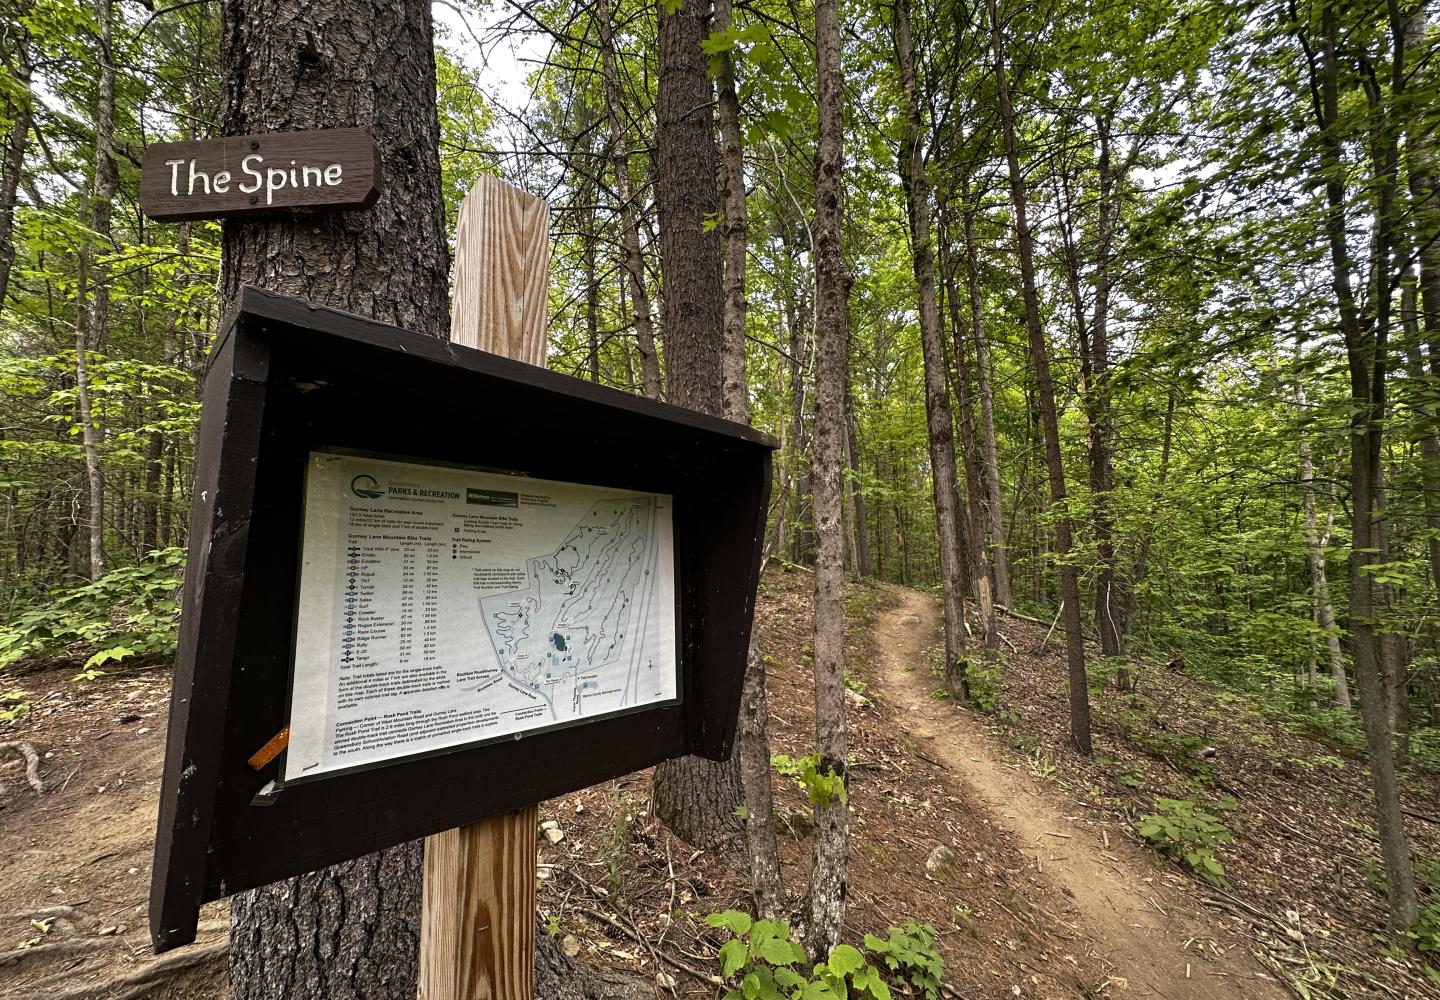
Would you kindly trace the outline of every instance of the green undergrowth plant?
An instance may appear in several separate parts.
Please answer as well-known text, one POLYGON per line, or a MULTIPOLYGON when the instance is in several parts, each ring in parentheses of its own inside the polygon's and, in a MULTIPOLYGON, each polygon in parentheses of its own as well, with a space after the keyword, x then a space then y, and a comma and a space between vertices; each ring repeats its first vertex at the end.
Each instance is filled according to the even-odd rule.
POLYGON ((965 667, 971 703, 979 710, 988 714, 996 713, 1003 690, 1003 654, 996 651, 993 656, 967 659, 965 667))
POLYGON ((772 765, 780 775, 790 778, 801 791, 805 792, 811 805, 820 808, 828 807, 836 799, 843 805, 849 800, 843 777, 835 773, 833 767, 820 771, 821 755, 817 752, 796 759, 787 755, 774 755, 771 759, 772 765))
POLYGON ((173 654, 177 635, 178 590, 181 584, 185 554, 179 547, 152 551, 144 562, 114 570, 92 583, 55 594, 49 605, 24 612, 0 628, 0 671, 22 660, 85 657, 81 677, 92 680, 102 673, 100 665, 132 658, 173 654))
MULTIPOLYGON (((865 940, 866 949, 908 988, 907 993, 931 1000, 937 1000, 945 969, 943 958, 936 943, 936 929, 930 924, 919 924, 911 918, 903 928, 891 926, 884 940, 867 933, 865 940)), ((954 911, 958 919, 969 920, 970 912, 968 907, 956 906, 954 911)))
POLYGON ((724 1000, 888 1000, 899 995, 937 1000, 946 967, 937 945, 935 927, 909 920, 904 927, 889 927, 884 938, 866 934, 864 951, 844 943, 834 946, 825 960, 806 968, 810 961, 802 948, 791 939, 789 925, 782 921, 757 920, 743 912, 733 910, 707 916, 708 925, 730 932, 718 955, 723 977, 736 985, 725 994, 724 1000))
POLYGON ((718 956, 723 977, 739 985, 726 991, 724 1000, 848 1000, 853 997, 891 1000, 892 993, 880 971, 855 947, 842 943, 832 948, 826 960, 816 964, 806 973, 808 958, 803 949, 791 939, 789 925, 783 921, 755 920, 743 912, 732 910, 707 916, 708 925, 729 931, 731 936, 720 949, 718 956))
POLYGON ((31 708, 31 704, 25 691, 17 689, 0 692, 0 723, 14 722, 28 714, 31 708))
POLYGON ((1204 880, 1220 888, 1227 885, 1224 866, 1214 854, 1214 849, 1221 844, 1233 843, 1234 838, 1219 817, 1200 808, 1193 801, 1159 798, 1155 802, 1156 812, 1142 815, 1136 825, 1137 833, 1162 854, 1183 862, 1204 880))

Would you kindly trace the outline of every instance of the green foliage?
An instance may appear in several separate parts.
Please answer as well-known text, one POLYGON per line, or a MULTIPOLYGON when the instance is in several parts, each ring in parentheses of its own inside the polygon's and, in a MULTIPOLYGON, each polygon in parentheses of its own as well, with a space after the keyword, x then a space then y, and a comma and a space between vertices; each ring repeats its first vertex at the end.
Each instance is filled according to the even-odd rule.
POLYGON ((820 808, 828 807, 834 800, 844 805, 848 800, 848 793, 842 777, 834 772, 833 767, 820 772, 821 756, 818 752, 798 758, 793 758, 787 755, 774 755, 771 760, 772 766, 783 776, 791 778, 799 789, 805 792, 811 805, 820 808))
POLYGON ((17 689, 0 692, 0 722, 13 722, 25 716, 31 710, 31 704, 25 691, 17 689))
MULTIPOLYGON (((936 930, 931 924, 919 924, 911 918, 903 928, 889 927, 885 940, 866 934, 865 945, 907 988, 906 992, 932 1000, 937 1000, 941 982, 945 973, 945 964, 936 942, 936 930)), ((968 920, 969 909, 958 906, 954 909, 958 918, 968 920)))
POLYGON ((747 913, 733 910, 707 916, 709 926, 725 929, 732 935, 720 949, 718 956, 723 977, 739 984, 725 994, 725 1000, 846 1000, 852 998, 891 1000, 892 994, 880 971, 869 963, 858 949, 843 943, 832 948, 826 961, 815 964, 808 975, 802 970, 808 960, 804 950, 790 938, 790 927, 784 922, 752 919, 747 913))
POLYGON ((997 651, 993 657, 980 657, 967 660, 965 667, 970 699, 973 705, 982 712, 993 713, 998 707, 1003 690, 1003 673, 1004 657, 997 651))
POLYGON ((178 606, 177 595, 183 570, 184 550, 172 548, 153 551, 145 562, 116 569, 95 582, 54 595, 46 606, 22 613, 0 629, 0 670, 23 659, 84 658, 85 679, 95 679, 100 665, 136 656, 166 655, 175 651, 178 606))
POLYGON ((1199 808, 1192 801, 1158 798, 1155 804, 1156 812, 1140 816, 1136 826, 1137 833, 1160 852, 1184 863, 1207 882, 1220 887, 1227 885, 1224 866, 1215 856, 1214 849, 1219 845, 1233 842, 1233 837, 1220 818, 1199 808))

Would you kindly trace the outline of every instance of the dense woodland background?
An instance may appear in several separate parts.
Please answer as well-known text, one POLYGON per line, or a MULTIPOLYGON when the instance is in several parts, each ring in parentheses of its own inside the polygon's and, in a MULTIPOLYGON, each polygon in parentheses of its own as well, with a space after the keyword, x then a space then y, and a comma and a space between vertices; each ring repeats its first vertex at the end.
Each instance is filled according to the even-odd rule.
MULTIPOLYGON (((1087 751, 1086 684, 1144 685, 1159 663, 1220 683, 1289 723, 1370 756, 1395 926, 1412 926, 1431 889, 1416 893, 1398 817, 1398 783, 1440 769, 1440 217, 1436 153, 1440 82, 1434 6, 1407 0, 1093 3, 905 0, 840 8, 845 151, 840 244, 849 291, 844 384, 818 380, 817 312, 846 300, 817 294, 817 24, 811 3, 717 0, 703 42, 715 103, 715 241, 727 293, 724 382, 751 422, 783 442, 766 550, 772 560, 811 565, 818 556, 813 489, 817 418, 843 416, 843 559, 849 573, 945 593, 949 687, 983 706, 1006 659, 986 621, 992 603, 1035 616, 1070 634, 1072 734, 1087 751)), ((0 31, 0 622, 0 666, 69 655, 92 677, 123 660, 169 653, 187 523, 200 374, 221 318, 219 225, 153 225, 137 210, 138 164, 148 142, 218 135, 220 13, 216 4, 4 0, 0 31)), ((671 385, 656 196, 657 10, 625 0, 468 4, 447 8, 436 51, 444 196, 449 221, 476 176, 494 172, 553 203, 550 367, 620 389, 665 398, 671 385), (517 106, 495 96, 486 53, 519 44, 531 96, 517 106)))

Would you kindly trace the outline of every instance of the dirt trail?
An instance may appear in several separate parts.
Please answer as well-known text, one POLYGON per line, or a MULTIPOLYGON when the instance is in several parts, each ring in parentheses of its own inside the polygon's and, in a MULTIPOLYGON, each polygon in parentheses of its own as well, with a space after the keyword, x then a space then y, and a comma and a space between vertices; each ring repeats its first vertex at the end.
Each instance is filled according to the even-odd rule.
POLYGON ((1152 859, 1132 843, 1113 836, 1107 844, 1066 816, 1061 799, 1040 794, 1031 776, 1003 762, 977 715, 948 701, 932 699, 933 680, 926 668, 925 651, 940 642, 938 610, 930 596, 898 587, 899 605, 882 614, 875 625, 881 694, 899 714, 902 730, 921 740, 971 800, 984 805, 997 826, 1010 832, 1056 890, 1056 911, 1108 961, 1123 995, 1183 1000, 1230 998, 1277 1000, 1291 996, 1184 895, 1165 886, 1152 859))

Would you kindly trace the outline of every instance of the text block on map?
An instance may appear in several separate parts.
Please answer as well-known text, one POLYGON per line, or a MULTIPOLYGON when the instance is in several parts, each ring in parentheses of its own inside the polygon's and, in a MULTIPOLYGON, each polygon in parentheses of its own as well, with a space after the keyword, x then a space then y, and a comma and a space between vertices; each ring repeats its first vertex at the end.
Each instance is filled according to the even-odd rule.
POLYGON ((320 451, 310 455, 306 476, 302 563, 290 711, 290 745, 284 776, 286 782, 600 718, 676 701, 679 692, 672 500, 670 496, 320 451))

